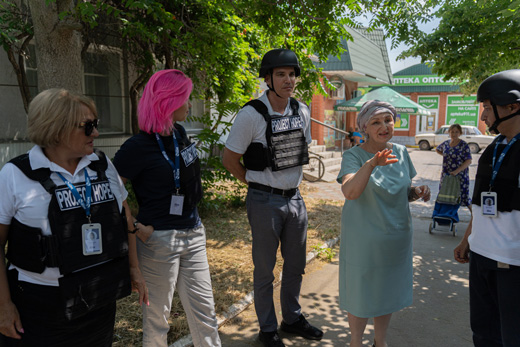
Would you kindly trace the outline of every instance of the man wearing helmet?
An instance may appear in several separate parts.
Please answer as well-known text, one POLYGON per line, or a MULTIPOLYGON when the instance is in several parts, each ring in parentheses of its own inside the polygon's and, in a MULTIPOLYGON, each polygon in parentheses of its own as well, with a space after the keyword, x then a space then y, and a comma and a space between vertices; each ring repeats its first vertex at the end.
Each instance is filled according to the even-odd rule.
POLYGON ((285 346, 277 333, 278 326, 273 299, 273 273, 279 243, 284 260, 280 298, 283 318, 280 329, 290 333, 294 333, 309 339, 320 340, 323 335, 322 331, 310 325, 302 314, 299 297, 306 260, 307 211, 298 187, 302 179, 302 165, 308 163, 308 145, 311 141, 310 130, 310 111, 306 105, 291 98, 295 85, 296 79, 300 74, 300 67, 295 53, 287 49, 275 49, 266 53, 262 60, 259 76, 263 78, 270 89, 257 99, 247 103, 237 115, 226 143, 223 159, 224 166, 237 178, 249 186, 246 200, 248 217, 251 226, 253 242, 252 254, 254 266, 254 293, 255 307, 260 327, 259 339, 266 346, 285 346), (243 158, 244 164, 239 160, 243 158))
POLYGON ((485 121, 491 131, 499 135, 491 145, 487 147, 479 160, 472 203, 473 207, 473 215, 463 239, 454 251, 455 259, 462 263, 470 262, 470 319, 473 336, 474 345, 478 347, 503 346, 520 346, 520 115, 520 68, 501 72, 491 76, 482 82, 477 93, 477 100, 484 104, 481 119, 485 121))

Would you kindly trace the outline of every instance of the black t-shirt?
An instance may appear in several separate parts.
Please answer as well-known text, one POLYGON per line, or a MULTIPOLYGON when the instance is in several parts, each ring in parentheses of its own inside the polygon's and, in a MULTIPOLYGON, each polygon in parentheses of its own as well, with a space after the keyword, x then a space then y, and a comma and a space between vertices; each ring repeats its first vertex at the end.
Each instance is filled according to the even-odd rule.
MULTIPOLYGON (((173 169, 163 155, 158 144, 155 134, 149 134, 141 132, 127 140, 116 154, 113 162, 120 176, 130 179, 139 205, 139 212, 136 218, 145 225, 151 225, 158 230, 193 228, 200 224, 200 220, 196 206, 192 208, 184 209, 182 216, 170 214, 171 198, 175 191, 173 169)), ((174 163, 173 140, 172 136, 161 136, 168 156, 174 163)), ((181 126, 176 124, 176 128, 182 128, 182 132, 177 131, 176 136, 179 142, 187 140, 184 130, 181 126)))

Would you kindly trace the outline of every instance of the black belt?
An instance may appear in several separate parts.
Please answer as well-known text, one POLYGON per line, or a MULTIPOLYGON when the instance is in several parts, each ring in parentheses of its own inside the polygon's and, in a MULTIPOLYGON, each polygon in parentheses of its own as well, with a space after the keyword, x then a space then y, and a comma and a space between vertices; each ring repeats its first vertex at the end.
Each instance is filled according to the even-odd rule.
POLYGON ((295 195, 298 190, 298 188, 286 189, 286 190, 275 188, 265 185, 253 182, 249 182, 249 184, 248 184, 250 188, 255 189, 273 194, 281 195, 282 196, 287 197, 291 197, 295 195))

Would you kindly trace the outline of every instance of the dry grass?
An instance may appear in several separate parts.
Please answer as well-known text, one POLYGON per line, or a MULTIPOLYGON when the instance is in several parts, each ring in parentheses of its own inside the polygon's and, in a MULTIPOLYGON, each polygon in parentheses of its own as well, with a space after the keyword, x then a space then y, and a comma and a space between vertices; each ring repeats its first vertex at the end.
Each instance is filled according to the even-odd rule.
MULTIPOLYGON (((251 235, 245 207, 238 207, 203 213, 202 219, 207 231, 207 250, 210 267, 217 315, 227 312, 229 307, 254 289, 252 280, 253 266, 251 256, 251 235)), ((309 220, 307 250, 311 251, 314 246, 322 244, 327 240, 339 236, 340 228, 340 221, 342 202, 338 201, 313 199, 307 196, 311 188, 304 184, 300 187, 307 206, 309 220)), ((141 322, 142 316, 140 308, 136 302, 136 293, 131 296, 119 301, 116 319, 114 342, 115 347, 141 346, 142 333, 141 322)), ((171 327, 168 337, 169 344, 189 333, 186 317, 178 296, 175 294, 172 308, 172 312, 169 320, 171 327)), ((279 253, 275 273, 275 278, 279 278, 283 261, 279 253)))

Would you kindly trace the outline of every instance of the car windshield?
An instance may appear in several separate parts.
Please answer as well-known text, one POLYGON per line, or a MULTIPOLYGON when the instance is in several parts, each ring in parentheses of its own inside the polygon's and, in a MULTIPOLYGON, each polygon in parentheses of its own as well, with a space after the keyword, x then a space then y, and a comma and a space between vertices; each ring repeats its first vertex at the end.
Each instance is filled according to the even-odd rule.
MULTIPOLYGON (((463 130, 463 134, 479 135, 483 135, 482 134, 477 127, 473 127, 469 128, 464 128, 463 130)), ((437 129, 434 134, 437 135, 445 135, 449 133, 449 127, 440 127, 442 128, 437 129)))

